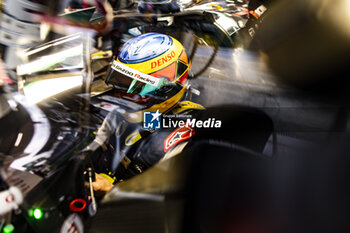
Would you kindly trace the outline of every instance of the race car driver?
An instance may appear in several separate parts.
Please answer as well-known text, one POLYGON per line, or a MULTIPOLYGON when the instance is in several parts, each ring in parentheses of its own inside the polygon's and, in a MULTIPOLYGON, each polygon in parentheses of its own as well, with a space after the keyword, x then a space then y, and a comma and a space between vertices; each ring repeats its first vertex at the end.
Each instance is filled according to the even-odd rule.
MULTIPOLYGON (((118 56, 113 62, 106 82, 113 90, 94 98, 93 102, 98 114, 107 115, 93 143, 89 146, 89 150, 100 150, 93 156, 96 171, 112 183, 129 178, 144 171, 162 159, 166 159, 179 152, 179 147, 183 148, 188 140, 195 136, 195 130, 191 127, 177 127, 161 129, 159 116, 173 116, 178 120, 186 114, 205 109, 202 105, 185 100, 189 89, 188 75, 190 67, 190 62, 181 43, 174 38, 167 35, 156 33, 147 33, 134 38, 125 43, 118 56), (147 113, 151 114, 151 122, 157 119, 159 124, 149 128, 145 121, 147 113), (109 131, 111 135, 107 135, 109 131)), ((99 174, 94 185, 95 189, 100 189, 111 187, 102 183, 106 181, 99 174)))

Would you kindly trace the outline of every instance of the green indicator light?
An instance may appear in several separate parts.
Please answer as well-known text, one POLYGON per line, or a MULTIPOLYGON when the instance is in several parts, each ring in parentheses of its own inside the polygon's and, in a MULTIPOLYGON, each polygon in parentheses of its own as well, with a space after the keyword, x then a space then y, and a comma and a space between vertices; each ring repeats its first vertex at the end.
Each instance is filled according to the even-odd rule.
POLYGON ((32 217, 33 217, 34 213, 34 210, 32 209, 31 208, 28 212, 29 216, 32 217))
POLYGON ((12 233, 14 230, 14 226, 11 224, 7 224, 7 225, 3 227, 3 233, 12 233))
POLYGON ((38 220, 42 218, 43 217, 43 213, 41 209, 34 209, 33 214, 34 218, 38 220))

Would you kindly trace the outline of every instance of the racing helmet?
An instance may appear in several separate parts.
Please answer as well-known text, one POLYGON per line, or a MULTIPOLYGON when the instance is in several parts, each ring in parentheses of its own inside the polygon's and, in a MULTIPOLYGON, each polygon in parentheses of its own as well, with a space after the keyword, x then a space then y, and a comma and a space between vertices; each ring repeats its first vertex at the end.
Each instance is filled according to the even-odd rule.
POLYGON ((113 85, 116 94, 119 98, 133 102, 133 110, 152 111, 159 110, 162 114, 173 107, 184 95, 188 81, 187 78, 190 67, 190 63, 183 46, 179 41, 170 36, 158 33, 146 33, 131 39, 124 44, 118 56, 113 62, 109 73, 106 80, 107 85, 113 85))

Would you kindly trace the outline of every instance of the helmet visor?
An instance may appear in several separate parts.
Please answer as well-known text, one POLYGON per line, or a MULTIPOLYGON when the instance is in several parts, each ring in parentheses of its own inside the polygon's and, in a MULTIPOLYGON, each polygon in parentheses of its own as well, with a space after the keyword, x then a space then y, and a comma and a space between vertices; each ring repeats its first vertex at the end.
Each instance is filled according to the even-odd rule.
POLYGON ((116 61, 114 61, 112 67, 110 74, 107 80, 107 84, 111 84, 115 87, 123 92, 128 93, 137 94, 143 96, 149 95, 153 96, 169 83, 169 79, 166 77, 160 77, 156 74, 148 75, 138 71, 116 61))

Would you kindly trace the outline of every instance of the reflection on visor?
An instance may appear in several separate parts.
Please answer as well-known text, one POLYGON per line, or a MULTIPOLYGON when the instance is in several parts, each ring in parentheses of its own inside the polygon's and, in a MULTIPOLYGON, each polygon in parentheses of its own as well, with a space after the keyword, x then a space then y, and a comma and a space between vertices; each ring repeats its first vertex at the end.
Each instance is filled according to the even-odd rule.
POLYGON ((154 86, 147 84, 141 82, 135 79, 132 82, 127 92, 128 93, 134 93, 144 96, 148 94, 151 94, 157 90, 158 90, 163 86, 169 83, 168 79, 164 78, 163 78, 159 80, 158 86, 154 86))
POLYGON ((107 80, 107 84, 111 84, 113 85, 117 88, 127 93, 138 94, 142 96, 148 95, 152 95, 155 91, 159 90, 163 87, 170 83, 169 82, 168 78, 164 77, 165 78, 159 78, 153 77, 157 75, 152 76, 152 78, 157 80, 156 85, 147 84, 147 83, 139 81, 139 79, 137 78, 133 78, 132 76, 124 74, 124 72, 119 72, 119 70, 115 69, 111 72, 111 73, 107 80))
POLYGON ((127 92, 132 81, 132 79, 118 72, 114 71, 112 71, 106 82, 108 83, 106 84, 111 84, 116 88, 121 90, 125 92, 127 92))

